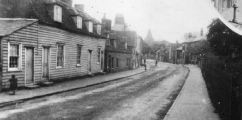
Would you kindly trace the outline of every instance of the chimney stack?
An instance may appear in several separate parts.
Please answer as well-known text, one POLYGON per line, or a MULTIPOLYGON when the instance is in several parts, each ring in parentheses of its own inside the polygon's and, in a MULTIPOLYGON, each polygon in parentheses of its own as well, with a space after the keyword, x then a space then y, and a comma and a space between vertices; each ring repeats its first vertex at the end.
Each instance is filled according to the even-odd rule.
POLYGON ((82 4, 75 4, 75 9, 76 9, 80 11, 84 12, 84 5, 82 4))

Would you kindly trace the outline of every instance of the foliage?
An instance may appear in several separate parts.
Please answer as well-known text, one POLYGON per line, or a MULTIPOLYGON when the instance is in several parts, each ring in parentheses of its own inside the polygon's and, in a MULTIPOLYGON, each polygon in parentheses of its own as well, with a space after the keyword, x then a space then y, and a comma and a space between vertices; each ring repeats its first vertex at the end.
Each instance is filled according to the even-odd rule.
POLYGON ((189 44, 191 45, 188 45, 187 49, 188 53, 197 54, 205 54, 209 52, 210 50, 209 42, 206 40, 201 40, 203 41, 199 41, 192 43, 189 44))
POLYGON ((242 60, 242 36, 241 36, 234 32, 230 29, 218 19, 216 19, 210 24, 209 28, 209 32, 207 36, 208 40, 209 40, 210 46, 212 50, 215 54, 216 55, 223 59, 227 61, 238 61, 242 60))
POLYGON ((149 54, 149 53, 151 49, 151 48, 148 44, 143 41, 142 42, 142 53, 145 54, 149 54))
POLYGON ((209 25, 209 32, 207 36, 211 49, 213 53, 210 52, 210 54, 214 54, 217 56, 210 56, 206 55, 205 59, 203 59, 202 64, 202 71, 212 103, 216 110, 219 114, 222 120, 236 120, 241 118, 241 110, 240 106, 242 106, 240 89, 242 89, 242 85, 241 81, 242 77, 242 72, 241 68, 242 64, 242 36, 241 36, 234 32, 230 29, 218 19, 216 19, 209 25))

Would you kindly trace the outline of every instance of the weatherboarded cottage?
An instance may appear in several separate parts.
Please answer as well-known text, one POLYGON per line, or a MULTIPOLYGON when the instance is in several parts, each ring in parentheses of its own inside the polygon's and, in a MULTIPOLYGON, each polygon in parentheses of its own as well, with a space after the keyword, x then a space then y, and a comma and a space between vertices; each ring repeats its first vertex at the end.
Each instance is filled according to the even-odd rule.
POLYGON ((14 3, 10 1, 2 1, 3 6, 1 6, 0 23, 1 57, 0 90, 9 85, 8 80, 12 74, 15 74, 18 79, 18 85, 27 87, 50 81, 67 80, 74 77, 78 77, 90 74, 95 74, 104 70, 104 54, 106 38, 101 33, 101 24, 96 20, 84 12, 84 5, 76 5, 72 7, 72 0, 23 0, 20 6, 14 5, 16 9, 7 9, 10 7, 3 7, 5 6, 9 6, 14 3), (19 15, 16 11, 22 11, 19 15))

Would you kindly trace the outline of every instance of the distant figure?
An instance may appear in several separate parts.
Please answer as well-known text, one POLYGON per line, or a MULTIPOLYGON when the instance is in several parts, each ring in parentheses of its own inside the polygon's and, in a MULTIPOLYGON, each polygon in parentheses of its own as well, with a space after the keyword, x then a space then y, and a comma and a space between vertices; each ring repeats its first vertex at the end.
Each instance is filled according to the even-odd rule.
POLYGON ((13 77, 9 79, 10 85, 10 89, 11 93, 8 94, 12 95, 15 95, 15 92, 17 88, 17 80, 18 82, 17 77, 16 79, 14 74, 10 77, 13 77))
POLYGON ((146 67, 146 58, 144 58, 144 64, 145 70, 147 70, 146 67))
POLYGON ((158 63, 158 59, 156 57, 155 61, 155 65, 156 67, 158 63))

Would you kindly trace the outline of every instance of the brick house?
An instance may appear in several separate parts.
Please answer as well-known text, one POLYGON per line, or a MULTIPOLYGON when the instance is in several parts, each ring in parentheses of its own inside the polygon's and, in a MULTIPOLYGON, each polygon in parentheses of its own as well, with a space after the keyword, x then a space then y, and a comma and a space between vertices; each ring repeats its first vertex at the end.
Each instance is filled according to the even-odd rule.
POLYGON ((194 48, 202 44, 203 41, 207 40, 206 36, 203 33, 203 29, 201 29, 200 34, 200 35, 188 38, 190 39, 188 40, 187 41, 182 43, 182 53, 183 57, 182 57, 184 62, 186 63, 184 64, 198 64, 198 62, 199 54, 195 53, 192 52, 194 48))
POLYGON ((104 63, 105 72, 109 73, 113 72, 117 72, 125 70, 128 70, 132 68, 131 59, 132 61, 132 50, 129 46, 128 48, 128 41, 127 37, 121 36, 117 36, 116 32, 111 30, 111 20, 110 20, 105 17, 102 20, 103 27, 102 31, 107 37, 105 53, 105 65, 104 63))
POLYGON ((0 90, 9 84, 8 80, 12 74, 15 74, 18 79, 18 85, 21 87, 27 87, 50 81, 55 81, 77 77, 100 72, 104 70, 104 54, 106 37, 101 34, 101 24, 96 20, 84 12, 84 5, 76 5, 72 8, 72 0, 22 0, 19 5, 12 2, 14 1, 1 1, 2 6, 0 8, 2 12, 0 14, 1 19, 0 20, 1 25, 0 29, 1 33, 0 37, 1 43, 1 69, 0 90), (15 9, 6 9, 11 5, 15 7, 15 9), (21 9, 21 13, 17 12, 21 9))

